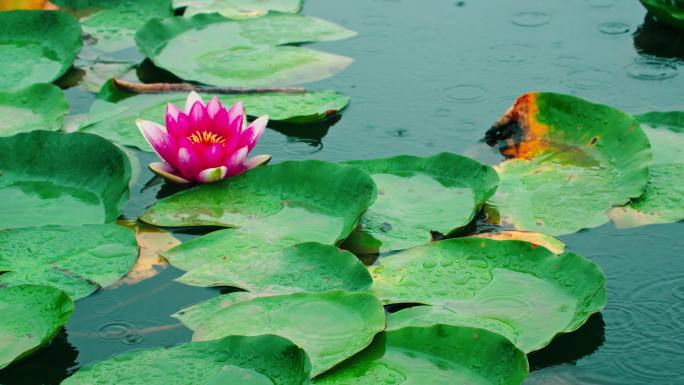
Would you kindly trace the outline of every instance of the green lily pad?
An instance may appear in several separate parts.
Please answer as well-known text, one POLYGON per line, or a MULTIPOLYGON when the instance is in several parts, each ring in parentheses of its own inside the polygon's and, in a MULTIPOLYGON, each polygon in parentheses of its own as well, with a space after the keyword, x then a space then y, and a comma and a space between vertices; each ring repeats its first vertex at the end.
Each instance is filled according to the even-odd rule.
POLYGON ((10 136, 22 132, 37 130, 58 130, 62 128, 65 115, 69 107, 65 96, 59 88, 50 84, 36 84, 17 91, 0 91, 0 116, 6 117, 0 123, 0 136, 10 136))
POLYGON ((369 267, 373 280, 372 292, 386 304, 413 303, 433 305, 444 309, 408 309, 397 312, 390 320, 390 327, 421 326, 443 323, 483 328, 508 337, 523 351, 528 352, 542 348, 549 343, 557 333, 575 331, 593 314, 601 310, 606 303, 605 278, 599 267, 590 260, 572 253, 557 255, 542 247, 519 241, 499 241, 476 238, 459 238, 436 242, 410 249, 381 260, 381 265, 369 267))
POLYGON ((0 369, 34 352, 51 341, 61 328, 69 319, 73 311, 73 301, 63 292, 55 288, 44 286, 21 285, 7 288, 0 288, 0 338, 0 369))
POLYGON ((36 284, 53 286, 64 291, 75 300, 88 296, 100 287, 110 286, 127 273, 135 263, 138 252, 138 248, 135 236, 129 229, 113 224, 65 226, 50 226, 35 228, 15 229, 0 231, 0 273, 0 285, 36 284))
POLYGON ((653 149, 653 161, 650 167, 650 178, 644 194, 634 200, 627 206, 614 208, 609 214, 618 227, 632 227, 650 224, 675 222, 684 219, 684 165, 684 112, 655 112, 641 115, 637 117, 650 141, 653 149))
POLYGON ((146 24, 135 36, 139 49, 158 66, 183 79, 221 86, 248 87, 289 85, 314 81, 328 77, 345 68, 351 63, 351 59, 300 47, 281 45, 335 40, 352 37, 355 33, 334 24, 319 19, 297 15, 277 14, 241 21, 230 20, 216 14, 200 14, 190 18, 174 18, 153 20, 146 24))
POLYGON ((353 249, 365 249, 372 248, 364 244, 376 245, 376 253, 403 249, 429 242, 433 231, 448 234, 470 223, 479 209, 496 191, 498 180, 496 172, 490 167, 468 158, 448 153, 442 153, 426 158, 405 155, 383 159, 347 162, 370 174, 378 187, 378 198, 363 216, 360 225, 361 234, 355 233, 346 245, 353 249))
POLYGON ((684 4, 671 0, 640 0, 643 5, 656 20, 675 28, 684 29, 684 4))
POLYGON ((210 340, 230 335, 252 335, 273 334, 288 338, 307 352, 312 363, 312 377, 320 374, 365 348, 370 344, 375 334, 383 330, 385 326, 384 308, 375 297, 367 293, 349 293, 341 291, 331 291, 322 293, 300 293, 277 296, 261 297, 224 308, 209 317, 200 324, 193 335, 193 341, 210 340))
POLYGON ((71 66, 82 45, 80 25, 72 17, 62 12, 46 11, 6 11, 0 13, 0 89, 15 89, 24 88, 36 83, 49 83, 55 80, 65 73, 71 66))
POLYGON ((231 237, 227 237, 226 249, 216 246, 225 242, 208 240, 206 236, 195 240, 187 242, 163 254, 174 266, 181 268, 190 267, 190 271, 177 280, 183 283, 198 286, 227 286, 239 288, 257 293, 285 293, 305 291, 314 292, 336 289, 351 291, 359 291, 369 289, 372 279, 361 262, 352 254, 332 246, 315 243, 304 243, 272 253, 264 253, 246 254, 229 252, 231 237), (191 266, 200 266, 192 270, 191 266))
POLYGON ((204 322, 222 309, 240 302, 245 302, 264 295, 262 295, 246 292, 233 292, 222 295, 204 301, 183 309, 171 316, 176 318, 191 330, 195 330, 204 322))
POLYGON ((114 222, 128 198, 128 183, 131 172, 127 156, 113 144, 96 135, 81 133, 68 134, 45 131, 35 131, 8 137, 0 137, 0 173, 0 228, 34 227, 48 225, 75 225, 114 222))
POLYGON ((202 0, 174 0, 173 3, 174 8, 180 8, 187 7, 183 16, 191 16, 201 13, 218 13, 226 17, 236 19, 240 19, 263 16, 271 11, 296 14, 300 12, 303 6, 304 0, 212 0, 208 1, 202 0))
POLYGON ((503 140, 502 152, 512 158, 503 162, 496 167, 500 180, 498 191, 491 200, 491 206, 499 211, 501 222, 514 225, 518 229, 557 235, 572 233, 584 228, 596 227, 609 221, 606 213, 611 207, 622 205, 642 194, 648 181, 651 158, 651 148, 647 137, 634 118, 618 110, 570 96, 550 93, 529 93, 519 98, 516 103, 487 133, 486 140, 491 145, 503 140))
POLYGON ((88 384, 109 385, 177 385, 197 384, 218 385, 234 384, 247 385, 305 385, 309 383, 309 375, 310 365, 305 353, 291 342, 283 338, 271 335, 250 337, 232 336, 220 340, 188 343, 168 348, 158 348, 128 352, 80 369, 74 375, 62 382, 62 385, 84 385, 88 384))
POLYGON ((565 250, 565 243, 554 237, 545 234, 510 230, 500 230, 502 231, 487 232, 474 234, 468 236, 471 237, 484 238, 498 240, 513 240, 524 241, 536 245, 545 247, 550 251, 556 254, 562 254, 565 250))
POLYGON ((314 385, 375 385, 380 384, 431 385, 520 385, 528 375, 528 363, 525 354, 519 350, 503 337, 481 329, 443 325, 438 325, 427 328, 406 328, 385 333, 378 336, 369 348, 314 381, 314 385))
MULTIPOLYGON (((134 94, 120 90, 109 80, 102 88, 91 108, 89 118, 81 125, 80 130, 97 134, 123 145, 132 146, 147 151, 151 149, 134 122, 137 118, 160 122, 164 120, 166 103, 183 106, 188 93, 152 94, 134 94)), ((253 117, 269 115, 269 121, 282 121, 290 123, 306 123, 319 122, 337 114, 349 105, 350 98, 333 91, 324 91, 320 92, 290 93, 259 93, 226 95, 210 94, 201 95, 206 99, 217 95, 223 104, 227 106, 239 101, 243 102, 246 112, 253 117)))

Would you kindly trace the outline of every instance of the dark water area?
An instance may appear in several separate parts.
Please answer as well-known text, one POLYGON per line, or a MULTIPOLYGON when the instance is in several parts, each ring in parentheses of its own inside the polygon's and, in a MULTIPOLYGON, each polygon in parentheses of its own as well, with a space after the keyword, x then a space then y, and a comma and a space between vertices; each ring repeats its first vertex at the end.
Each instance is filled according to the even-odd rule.
MULTIPOLYGON (((272 153, 274 161, 319 159, 335 161, 384 157, 401 154, 428 155, 443 151, 461 153, 492 164, 501 157, 482 142, 483 134, 519 95, 529 91, 552 91, 575 95, 634 113, 684 109, 684 33, 673 31, 651 22, 637 0, 463 0, 309 0, 303 13, 332 21, 359 32, 359 36, 346 41, 315 44, 322 50, 355 58, 355 63, 345 71, 325 81, 306 85, 311 89, 334 89, 352 97, 352 104, 339 120, 313 126, 274 125, 264 136, 255 153, 272 153)), ((569 385, 684 385, 684 223, 621 230, 608 225, 563 237, 569 249, 597 262, 607 275, 608 306, 577 331, 557 338, 549 347, 530 355, 531 374, 526 384, 569 385)), ((192 333, 169 315, 187 306, 217 295, 220 290, 189 287, 174 281, 182 272, 169 266, 157 276, 134 285, 103 290, 77 303, 75 314, 66 328, 50 346, 0 374, 0 384, 57 384, 80 366, 131 350, 189 342, 192 333)), ((174 193, 144 167, 155 156, 138 152, 137 176, 124 216, 133 219, 158 198, 174 193)), ((95 95, 73 88, 67 91, 73 114, 86 112, 95 95)), ((184 241, 200 234, 180 231, 175 234, 184 241)), ((163 77, 152 69, 149 79, 163 77)))

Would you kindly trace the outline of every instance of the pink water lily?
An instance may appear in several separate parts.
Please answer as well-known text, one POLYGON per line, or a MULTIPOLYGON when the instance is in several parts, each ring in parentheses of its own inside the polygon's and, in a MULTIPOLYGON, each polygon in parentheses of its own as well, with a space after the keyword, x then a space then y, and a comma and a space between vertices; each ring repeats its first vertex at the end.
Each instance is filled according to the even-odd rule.
POLYGON ((193 91, 187 97, 184 113, 172 104, 167 104, 166 117, 166 127, 150 121, 137 119, 136 123, 146 140, 164 162, 151 163, 149 167, 156 174, 169 181, 179 183, 189 183, 194 181, 204 183, 213 182, 241 174, 245 171, 269 161, 271 157, 267 155, 261 155, 246 159, 248 155, 262 135, 268 122, 268 116, 262 116, 247 126, 246 116, 241 102, 237 102, 229 109, 224 108, 218 98, 214 97, 205 105, 198 94, 193 91))

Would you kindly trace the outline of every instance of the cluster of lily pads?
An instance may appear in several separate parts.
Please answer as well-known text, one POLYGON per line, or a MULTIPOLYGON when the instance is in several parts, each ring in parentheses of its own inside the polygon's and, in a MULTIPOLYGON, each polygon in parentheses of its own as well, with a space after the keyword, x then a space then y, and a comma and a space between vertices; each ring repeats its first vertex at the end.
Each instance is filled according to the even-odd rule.
MULTIPOLYGON (((427 383, 520 384, 528 373, 527 353, 544 348, 557 334, 575 331, 606 304, 605 277, 596 263, 564 249, 557 236, 608 223, 629 226, 684 220, 682 177, 684 173, 684 112, 656 112, 637 116, 570 96, 550 93, 523 94, 484 136, 489 144, 499 147, 506 158, 493 167, 454 153, 343 162, 289 161, 258 167, 234 178, 189 188, 156 202, 137 219, 153 227, 223 227, 164 251, 161 256, 186 273, 177 280, 188 285, 242 289, 184 309, 173 315, 194 332, 191 342, 172 347, 129 352, 80 369, 62 384, 330 384, 427 383), (480 232, 483 222, 497 231, 480 232)), ((81 25, 64 11, 0 11, 0 45, 23 65, 0 66, 0 111, 13 118, 0 123, 0 321, 0 370, 46 346, 70 318, 76 301, 114 284, 131 270, 140 253, 135 231, 116 223, 128 198, 132 169, 122 145, 152 151, 133 123, 136 118, 160 120, 165 105, 186 98, 182 93, 137 94, 119 89, 112 80, 104 84, 79 132, 61 133, 68 105, 62 91, 49 83, 65 73, 81 50, 81 25)), ((100 57, 115 57, 134 43, 151 62, 183 79, 218 86, 279 86, 322 79, 349 64, 349 59, 289 44, 348 38, 355 33, 331 23, 298 14, 302 1, 176 1, 174 6, 187 8, 184 17, 175 17, 168 1, 135 2, 120 0, 92 13, 95 1, 53 0, 60 8, 80 11, 82 30, 91 36, 89 52, 100 57)), ((296 123, 321 121, 345 108, 350 99, 333 91, 324 92, 216 94, 224 104, 242 100, 248 113, 296 123)))

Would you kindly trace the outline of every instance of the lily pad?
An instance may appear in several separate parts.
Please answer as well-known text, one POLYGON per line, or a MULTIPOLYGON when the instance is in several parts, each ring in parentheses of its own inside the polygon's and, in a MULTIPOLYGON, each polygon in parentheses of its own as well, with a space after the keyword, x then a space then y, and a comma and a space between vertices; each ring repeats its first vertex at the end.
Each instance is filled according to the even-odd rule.
POLYGON ((5 285, 36 284, 53 286, 62 290, 75 300, 86 297, 99 288, 111 285, 128 272, 135 263, 138 252, 136 240, 132 231, 114 224, 65 226, 52 226, 6 230, 0 232, 0 286, 5 285))
POLYGON ((640 0, 643 5, 656 20, 660 22, 668 25, 674 28, 684 29, 684 3, 678 2, 674 0, 640 0))
POLYGON ((183 79, 221 86, 245 87, 290 85, 323 79, 345 68, 351 63, 351 59, 300 47, 281 45, 334 40, 352 37, 355 33, 334 24, 319 19, 297 15, 277 14, 241 21, 230 20, 216 14, 200 14, 190 18, 174 18, 153 20, 146 24, 135 36, 139 49, 158 66, 183 79))
POLYGON ((633 117, 610 107, 589 102, 572 96, 550 93, 529 93, 520 97, 512 108, 487 132, 486 139, 490 146, 502 141, 502 153, 512 158, 500 163, 496 168, 501 180, 497 192, 491 200, 491 206, 500 212, 500 222, 513 225, 518 229, 557 235, 572 233, 584 228, 596 227, 609 221, 606 213, 611 207, 622 205, 642 194, 648 180, 651 149, 647 136, 633 117))
POLYGON ((81 133, 68 134, 45 131, 35 131, 8 137, 0 137, 0 170, 2 174, 0 181, 0 228, 15 228, 51 225, 75 225, 114 222, 128 198, 128 183, 131 172, 127 156, 113 144, 96 135, 81 133))
POLYGON ((381 265, 369 267, 374 282, 371 291, 386 304, 411 303, 433 305, 444 309, 429 309, 411 308, 394 313, 390 325, 395 327, 431 325, 441 323, 483 328, 508 337, 523 351, 528 352, 542 348, 550 342, 556 334, 575 330, 585 323, 589 316, 601 310, 606 303, 605 278, 599 267, 590 260, 572 253, 557 255, 542 247, 519 241, 499 241, 475 238, 459 238, 441 241, 410 249, 381 260, 381 265))
POLYGON ((378 198, 363 216, 360 225, 361 234, 356 234, 345 244, 351 248, 369 248, 355 243, 376 245, 378 252, 383 252, 403 249, 429 242, 431 238, 431 232, 448 234, 469 224, 482 206, 496 191, 498 180, 496 172, 490 167, 468 158, 448 153, 442 153, 430 157, 400 156, 384 159, 347 162, 370 174, 378 187, 378 198))
POLYGON ((55 288, 45 286, 22 285, 6 288, 0 288, 0 337, 0 369, 28 355, 49 343, 68 320, 73 312, 73 301, 63 292, 55 288))
POLYGON ((10 136, 22 132, 37 130, 58 130, 62 128, 65 115, 69 107, 65 96, 59 88, 50 84, 36 84, 17 91, 0 91, 0 115, 4 117, 0 123, 0 136, 10 136))
POLYGON ((83 368, 64 381, 62 385, 84 385, 88 384, 109 385, 177 385, 197 384, 218 385, 232 384, 249 385, 308 385, 310 365, 305 353, 291 342, 283 338, 271 335, 251 337, 232 336, 214 341, 188 343, 168 348, 158 348, 128 352, 83 368))
POLYGON ((375 297, 366 293, 349 293, 341 291, 331 291, 322 293, 302 293, 256 298, 250 301, 236 303, 217 312, 200 324, 193 335, 193 341, 210 340, 230 335, 252 335, 273 334, 288 338, 306 351, 312 363, 312 377, 320 374, 365 348, 370 344, 375 334, 383 330, 385 326, 384 308, 375 297))
POLYGON ((65 73, 71 66, 82 45, 80 26, 77 21, 65 13, 52 11, 8 11, 0 13, 0 89, 15 89, 24 88, 36 83, 49 83, 55 80, 65 73))
POLYGON ((565 243, 554 237, 545 234, 529 232, 506 230, 489 232, 470 235, 470 237, 494 239, 495 240, 515 240, 524 241, 536 245, 544 247, 556 254, 562 254, 565 250, 565 243))
POLYGON ((520 385, 528 374, 528 363, 525 355, 502 336, 480 329, 439 325, 428 328, 404 328, 379 335, 370 347, 333 370, 315 380, 314 385, 374 385, 378 384, 435 385, 520 385))
POLYGON ((676 222, 684 219, 684 156, 684 112, 655 112, 641 115, 637 117, 650 141, 653 149, 653 161, 650 167, 650 178, 644 194, 634 200, 627 206, 614 208, 609 214, 618 227, 632 227, 651 224, 676 222))
MULTIPOLYGON (((97 134, 123 145, 132 146, 147 151, 151 150, 134 122, 137 119, 160 121, 164 120, 166 103, 184 105, 187 93, 153 94, 134 94, 120 90, 110 81, 103 86, 91 108, 89 118, 81 125, 80 130, 97 134)), ((223 105, 231 105, 238 101, 242 101, 246 112, 253 117, 269 115, 269 121, 281 121, 291 123, 308 123, 319 122, 339 113, 349 104, 350 98, 333 91, 323 91, 321 92, 287 93, 256 93, 225 95, 213 94, 202 95, 207 99, 214 96, 218 96, 223 105)))
POLYGON ((174 0, 173 5, 175 9, 186 7, 184 16, 191 16, 201 13, 218 13, 226 17, 236 19, 240 19, 263 16, 270 11, 295 14, 300 12, 303 6, 304 0, 199 0, 174 0))
POLYGON ((172 315, 172 317, 176 318, 191 330, 196 330, 202 323, 221 310, 240 302, 245 302, 258 297, 264 296, 247 292, 233 292, 215 297, 183 309, 172 315))
POLYGON ((361 262, 352 254, 332 246, 315 243, 304 243, 272 253, 243 254, 230 252, 232 237, 226 237, 226 241, 207 240, 208 235, 191 241, 163 254, 176 267, 192 270, 177 280, 185 284, 199 286, 227 286, 239 288, 257 293, 285 293, 305 291, 314 292, 336 289, 351 291, 359 291, 369 289, 372 279, 361 262), (225 244, 225 248, 217 245, 225 244))

